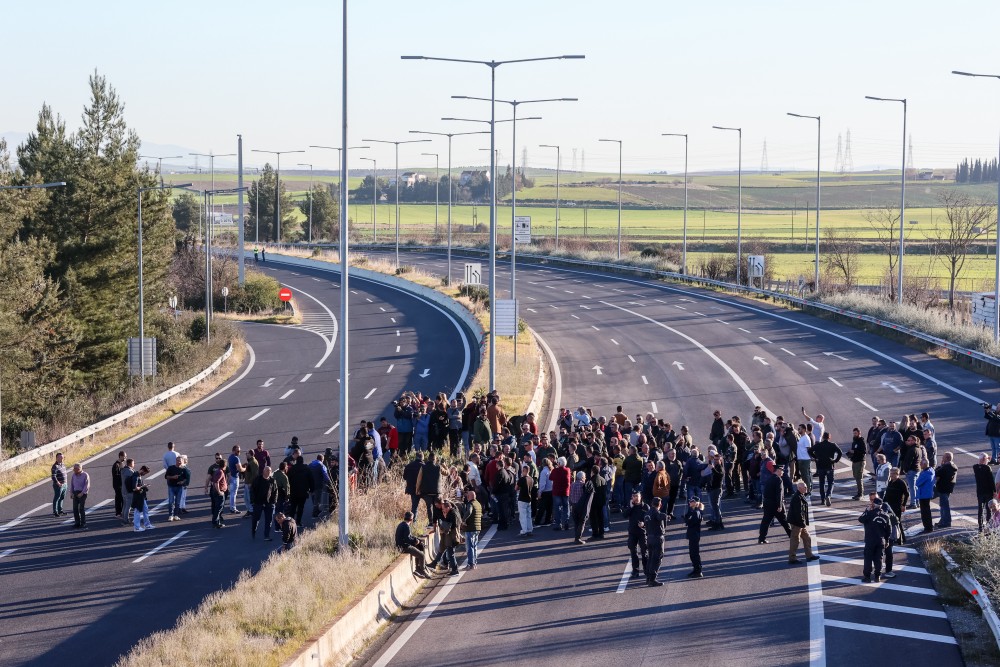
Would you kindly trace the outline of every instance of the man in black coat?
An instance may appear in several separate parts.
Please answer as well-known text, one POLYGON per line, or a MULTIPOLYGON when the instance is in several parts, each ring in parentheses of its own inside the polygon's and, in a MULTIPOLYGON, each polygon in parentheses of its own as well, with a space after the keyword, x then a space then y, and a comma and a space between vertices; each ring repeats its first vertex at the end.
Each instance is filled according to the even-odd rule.
POLYGON ((973 471, 976 484, 976 490, 978 506, 978 516, 979 532, 982 533, 984 528, 984 512, 986 515, 986 522, 992 518, 989 515, 988 504, 995 496, 995 486, 993 472, 989 464, 989 455, 983 454, 980 458, 978 463, 973 466, 973 471))
POLYGON ((661 511, 661 501, 660 497, 654 497, 649 510, 643 519, 646 531, 648 557, 646 569, 646 575, 647 585, 652 587, 664 585, 656 579, 662 560, 664 549, 664 540, 667 523, 667 515, 661 511))
POLYGON ((811 546, 812 540, 809 531, 809 498, 808 485, 800 479, 796 486, 796 492, 793 496, 790 505, 788 517, 788 522, 790 526, 789 565, 801 563, 797 558, 797 552, 800 539, 804 547, 807 561, 813 561, 819 558, 812 551, 811 546))
POLYGON ((638 491, 632 493, 630 506, 625 510, 624 515, 628 523, 628 548, 631 556, 632 568, 631 576, 635 577, 639 576, 639 567, 641 562, 643 572, 647 571, 648 558, 647 543, 647 535, 645 525, 645 515, 649 510, 649 506, 642 502, 641 495, 638 491))
POLYGON ((864 536, 863 582, 880 581, 883 562, 883 558, 890 539, 890 519, 882 507, 882 501, 876 495, 870 502, 868 506, 858 519, 864 526, 864 536))
POLYGON ((773 520, 777 519, 790 537, 791 529, 786 517, 784 501, 784 487, 783 470, 776 467, 773 461, 768 461, 765 466, 770 473, 763 489, 763 516, 759 531, 759 544, 767 544, 767 536, 769 528, 773 520))
POLYGON ((816 461, 816 468, 819 479, 821 502, 827 506, 831 506, 831 497, 834 481, 834 467, 842 457, 842 452, 839 446, 833 442, 828 431, 824 431, 821 440, 810 449, 810 454, 816 461))
POLYGON ((600 473, 600 467, 594 466, 591 470, 590 481, 593 485, 594 490, 593 499, 590 507, 591 537, 596 540, 604 539, 605 535, 605 530, 603 512, 604 507, 607 501, 607 493, 608 489, 606 480, 600 473))
POLYGON ((424 460, 423 452, 418 452, 415 459, 405 466, 402 474, 405 485, 405 493, 411 497, 411 511, 415 517, 420 501, 420 496, 417 492, 416 485, 418 477, 423 466, 424 460))
POLYGON ((289 494, 290 512, 294 518, 296 526, 301 523, 305 505, 308 498, 313 489, 313 482, 311 473, 302 456, 296 459, 295 464, 290 467, 287 474, 289 481, 290 490, 289 494))

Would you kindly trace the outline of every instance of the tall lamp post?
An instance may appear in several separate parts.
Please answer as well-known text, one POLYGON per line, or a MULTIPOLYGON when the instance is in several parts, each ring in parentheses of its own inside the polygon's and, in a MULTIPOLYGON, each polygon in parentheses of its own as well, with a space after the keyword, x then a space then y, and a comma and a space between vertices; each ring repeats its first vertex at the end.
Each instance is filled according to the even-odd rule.
POLYGON ((279 244, 281 240, 281 225, 280 202, 280 163, 281 155, 285 154, 302 153, 307 152, 304 150, 297 150, 277 151, 252 149, 252 152, 258 152, 268 154, 272 154, 276 156, 276 166, 275 175, 276 179, 275 188, 275 214, 274 241, 279 244))
POLYGON ((559 242, 560 203, 560 178, 561 156, 561 150, 560 146, 556 145, 540 144, 539 147, 550 148, 555 148, 557 153, 556 172, 556 194, 555 217, 555 249, 558 250, 559 242))
MULTIPOLYGON (((996 264, 995 275, 995 301, 996 309, 994 320, 994 342, 1000 342, 1000 178, 998 180, 997 233, 997 253, 995 253, 996 264)), ((980 78, 989 78, 1000 79, 1000 75, 982 74, 978 74, 961 71, 954 71, 951 73, 962 76, 980 78)))
POLYGON ((139 155, 138 157, 142 159, 155 160, 157 161, 157 172, 160 176, 160 184, 163 188, 164 182, 162 172, 162 161, 165 159, 183 159, 184 156, 149 156, 139 155))
POLYGON ((814 261, 815 265, 814 276, 814 291, 819 292, 820 268, 820 224, 821 202, 821 154, 820 150, 821 146, 821 116, 816 116, 806 115, 788 112, 787 115, 798 118, 813 119, 817 121, 817 157, 816 180, 816 208, 815 231, 816 236, 815 243, 815 256, 814 261))
MULTIPOLYGON (((409 56, 405 55, 400 57, 405 60, 422 60, 484 65, 490 68, 491 82, 491 109, 490 134, 491 174, 495 173, 495 104, 496 70, 500 65, 551 60, 574 59, 583 59, 584 55, 565 55, 502 61, 461 59, 423 56, 409 56)), ((491 176, 490 197, 489 296, 491 305, 495 303, 496 233, 496 189, 495 179, 491 176)), ((489 338, 489 391, 495 390, 495 308, 490 307, 489 338)))
POLYGON ((600 142, 618 143, 619 152, 619 168, 618 191, 618 210, 617 239, 617 256, 619 260, 621 259, 622 241, 622 226, 621 222, 622 214, 622 140, 614 139, 599 139, 600 142))
MULTIPOLYGON (((193 156, 208 157, 210 162, 210 169, 212 186, 211 190, 215 191, 214 162, 215 157, 237 157, 237 153, 229 154, 214 154, 211 150, 209 154, 195 153, 189 153, 188 155, 193 156)), ((209 226, 208 221, 214 212, 214 203, 210 212, 208 206, 205 207, 205 219, 206 227, 209 226)))
POLYGON ((308 195, 309 204, 308 219, 308 243, 312 242, 311 234, 312 232, 312 218, 313 220, 312 212, 313 190, 313 164, 307 163, 298 163, 298 166, 307 166, 310 170, 310 185, 308 195))
POLYGON ((372 221, 373 227, 373 244, 377 242, 377 226, 376 222, 377 218, 377 201, 378 197, 377 188, 377 161, 373 158, 363 158, 360 160, 369 161, 373 163, 372 173, 373 177, 373 198, 372 202, 373 212, 373 217, 372 221))
POLYGON ((737 227, 736 275, 736 284, 741 286, 742 264, 742 254, 741 250, 742 232, 741 226, 742 204, 742 128, 733 127, 713 126, 713 129, 728 131, 734 131, 738 133, 738 204, 737 227))
POLYGON ((400 223, 399 218, 400 214, 399 193, 399 145, 402 144, 431 142, 431 139, 415 139, 411 140, 395 141, 371 139, 363 139, 362 141, 377 143, 392 144, 395 148, 395 259, 396 269, 398 270, 400 266, 399 254, 400 236, 400 223))
POLYGON ((434 236, 437 237, 438 230, 439 210, 439 153, 422 152, 421 156, 431 156, 435 157, 435 213, 434 236))
POLYGON ((682 269, 681 273, 686 275, 687 263, 687 225, 688 203, 688 134, 676 133, 662 133, 661 136, 683 137, 685 145, 684 174, 684 211, 683 222, 682 245, 682 269))
POLYGON ((140 377, 143 382, 145 378, 144 321, 144 279, 142 205, 143 193, 150 191, 169 189, 174 187, 181 188, 190 188, 193 183, 186 183, 177 185, 166 186, 161 183, 160 185, 137 189, 138 207, 138 216, 137 233, 138 241, 137 247, 138 261, 138 314, 139 336, 139 359, 140 377))
MULTIPOLYGON (((66 182, 60 181, 41 184, 6 186, 0 185, 0 190, 14 190, 37 189, 45 189, 66 186, 66 182)), ((2 445, 2 434, 3 430, 2 413, 2 382, 0 382, 0 445, 2 445)), ((2 447, 0 447, 0 458, 2 458, 2 447)))
POLYGON ((903 271, 904 249, 905 209, 906 154, 906 132, 907 100, 903 98, 886 98, 871 96, 864 96, 868 100, 903 103, 903 141, 901 171, 901 199, 899 224, 900 228, 899 235, 897 290, 897 303, 902 303, 903 295, 903 271))
POLYGON ((484 131, 453 133, 433 132, 428 131, 410 130, 410 134, 418 134, 440 136, 446 136, 448 140, 448 217, 447 262, 448 270, 447 274, 449 287, 452 283, 451 261, 452 249, 452 141, 452 137, 479 134, 488 134, 488 131, 484 131))

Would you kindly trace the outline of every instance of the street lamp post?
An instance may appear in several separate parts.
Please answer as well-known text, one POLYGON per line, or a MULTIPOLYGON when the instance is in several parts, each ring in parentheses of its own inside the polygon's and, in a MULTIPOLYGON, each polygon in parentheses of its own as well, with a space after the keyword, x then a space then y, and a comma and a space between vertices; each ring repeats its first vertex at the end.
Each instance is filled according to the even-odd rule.
POLYGON ((434 236, 436 239, 438 232, 439 206, 439 154, 437 153, 424 152, 420 155, 427 156, 431 156, 435 157, 435 215, 434 236))
POLYGON ((419 134, 441 136, 446 136, 448 139, 448 216, 447 263, 448 267, 447 273, 448 285, 452 284, 451 260, 452 250, 452 137, 479 134, 488 134, 488 131, 465 132, 457 133, 450 133, 410 130, 411 134, 419 134))
MULTIPOLYGON (((489 391, 495 390, 495 309, 493 305, 495 301, 496 235, 496 189, 495 179, 491 176, 490 197, 489 295, 491 306, 490 310, 489 337, 489 391)), ((583 59, 584 55, 568 55, 500 61, 490 60, 491 61, 420 56, 404 56, 400 57, 405 60, 424 60, 484 65, 490 68, 491 80, 490 154, 491 158, 491 174, 495 171, 495 106, 496 70, 500 65, 550 60, 583 59)))
POLYGON ((157 168, 157 172, 160 176, 160 183, 161 187, 165 186, 162 173, 162 161, 165 159, 181 159, 185 156, 149 156, 139 155, 138 157, 142 159, 147 159, 156 160, 158 164, 157 168))
POLYGON ((313 192, 313 164, 307 163, 298 163, 298 166, 307 166, 310 170, 310 184, 308 196, 309 203, 308 220, 308 243, 312 242, 311 233, 312 235, 312 222, 313 218, 312 214, 313 192))
MULTIPOLYGON (((995 254, 996 263, 995 274, 995 295, 994 342, 1000 342, 1000 179, 998 179, 997 223, 997 251, 995 254)), ((1000 79, 1000 75, 978 74, 961 71, 954 71, 951 73, 962 76, 980 78, 989 78, 1000 79)))
POLYGON ((684 180, 684 211, 683 222, 682 245, 682 274, 686 274, 687 262, 687 225, 688 203, 688 135, 679 133, 662 133, 662 136, 666 136, 683 137, 685 141, 684 180))
POLYGON ((306 150, 297 150, 277 151, 252 149, 252 152, 258 152, 268 154, 272 154, 276 156, 276 164, 275 175, 276 179, 275 188, 275 212, 274 241, 280 244, 281 238, 280 192, 280 159, 282 154, 304 153, 306 150))
POLYGON ((617 250, 617 256, 619 260, 621 259, 622 239, 622 227, 621 223, 622 213, 622 140, 614 139, 600 139, 599 141, 604 142, 617 143, 619 148, 619 168, 618 191, 618 201, 617 250))
POLYGON ((742 203, 742 128, 717 126, 713 126, 713 129, 729 131, 734 131, 738 133, 738 204, 737 227, 736 275, 736 284, 741 286, 742 264, 741 242, 742 240, 741 227, 742 203))
POLYGON ((817 121, 817 157, 816 180, 816 195, 815 244, 814 291, 819 292, 820 268, 820 257, 819 253, 820 243, 820 223, 821 201, 821 155, 820 151, 821 143, 821 117, 788 112, 787 115, 798 118, 813 119, 817 121))
MULTIPOLYGON (((45 189, 66 186, 66 182, 60 181, 41 184, 10 186, 6 186, 0 185, 0 190, 13 190, 36 189, 45 189)), ((0 382, 0 459, 2 459, 2 435, 3 431, 2 412, 2 382, 0 382)))
POLYGON ((907 100, 903 98, 886 98, 871 96, 865 96, 866 99, 877 101, 900 102, 903 106, 903 138, 901 184, 901 199, 899 224, 900 228, 899 239, 897 289, 897 303, 902 303, 903 295, 903 271, 904 249, 905 207, 906 153, 906 134, 907 100))
POLYGON ((555 148, 557 152, 556 175, 556 194, 555 217, 555 250, 558 250, 559 238, 560 190, 559 192, 560 182, 561 150, 560 146, 556 145, 542 144, 538 147, 555 148))
POLYGON ((373 158, 360 158, 361 160, 373 162, 373 169, 372 173, 373 177, 373 198, 372 202, 373 212, 373 244, 377 242, 377 226, 376 222, 377 216, 377 161, 373 158))
POLYGON ((397 141, 370 139, 363 139, 362 141, 377 143, 392 144, 395 148, 395 261, 397 271, 400 266, 399 254, 400 236, 400 223, 399 218, 400 214, 399 193, 399 145, 402 144, 431 142, 431 139, 420 139, 397 141))
MULTIPOLYGON (((211 190, 215 191, 214 164, 214 157, 236 157, 237 153, 229 154, 215 154, 211 152, 207 154, 197 153, 189 153, 188 155, 193 156, 208 157, 210 162, 210 169, 212 186, 211 190)), ((214 214, 214 203, 210 211, 207 205, 205 208, 205 220, 206 228, 210 226, 208 222, 209 218, 214 214)))

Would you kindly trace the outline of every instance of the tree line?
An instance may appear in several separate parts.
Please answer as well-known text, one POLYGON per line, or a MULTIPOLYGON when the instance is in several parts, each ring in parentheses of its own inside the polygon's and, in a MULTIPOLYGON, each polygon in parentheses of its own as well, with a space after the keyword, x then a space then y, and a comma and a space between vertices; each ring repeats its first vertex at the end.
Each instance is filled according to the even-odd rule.
POLYGON ((997 182, 1000 177, 1000 166, 996 157, 991 160, 976 159, 973 163, 967 158, 956 166, 955 179, 956 183, 965 184, 972 184, 997 182))

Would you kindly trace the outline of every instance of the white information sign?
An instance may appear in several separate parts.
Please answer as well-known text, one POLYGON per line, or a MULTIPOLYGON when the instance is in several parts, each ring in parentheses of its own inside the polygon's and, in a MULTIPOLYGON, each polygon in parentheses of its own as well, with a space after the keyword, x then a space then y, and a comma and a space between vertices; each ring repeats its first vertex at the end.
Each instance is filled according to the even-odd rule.
POLYGON ((764 278, 764 256, 750 255, 748 257, 748 274, 750 278, 764 278))
POLYGON ((481 263, 465 263, 465 274, 464 283, 471 285, 478 285, 482 284, 482 267, 481 263))
POLYGON ((531 216, 515 216, 514 221, 514 234, 515 242, 521 244, 531 244, 531 216))
POLYGON ((516 300, 504 299, 495 301, 495 323, 496 329, 495 334, 501 336, 514 336, 517 330, 518 310, 516 300))

